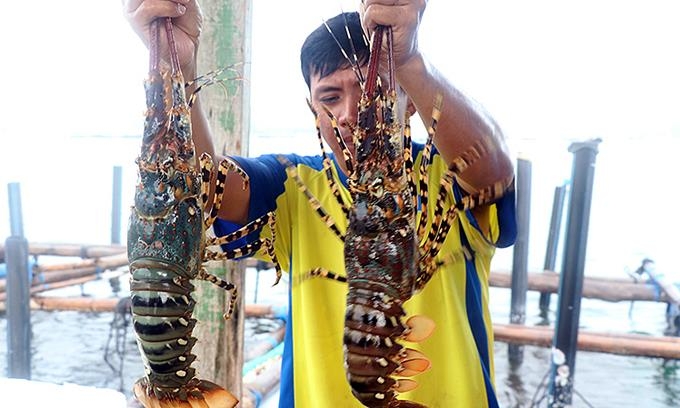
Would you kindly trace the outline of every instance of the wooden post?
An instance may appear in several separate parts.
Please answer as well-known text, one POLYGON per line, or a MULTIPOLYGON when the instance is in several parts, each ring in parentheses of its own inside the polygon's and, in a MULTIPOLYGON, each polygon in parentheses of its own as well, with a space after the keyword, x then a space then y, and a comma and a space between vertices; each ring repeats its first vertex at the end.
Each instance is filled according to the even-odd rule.
MULTIPOLYGON (((198 57, 198 75, 233 65, 242 79, 226 81, 223 86, 212 86, 201 91, 201 102, 211 127, 216 152, 228 155, 247 155, 249 124, 249 98, 248 83, 249 77, 251 14, 252 9, 251 0, 228 2, 220 0, 204 0, 201 4, 205 19, 198 57)), ((195 349, 197 360, 195 364, 199 376, 226 387, 231 393, 238 397, 242 396, 242 380, 244 325, 244 298, 240 295, 234 313, 229 321, 222 319, 229 300, 226 292, 209 283, 197 282, 195 315, 199 322, 193 334, 199 339, 195 349)), ((210 272, 234 284, 240 293, 245 293, 245 265, 240 262, 211 262, 208 266, 210 272)))
MULTIPOLYGON (((544 271, 554 271, 558 248, 561 226, 564 202, 566 188, 566 184, 555 188, 553 205, 549 233, 544 264, 544 271)), ((539 304, 540 316, 547 325, 549 322, 550 299, 551 295, 549 292, 542 292, 540 295, 539 304)))
POLYGON ((549 405, 552 408, 560 408, 571 406, 579 320, 583 285, 591 199, 597 149, 600 139, 572 144, 569 149, 574 155, 569 206, 563 264, 560 276, 558 313, 553 344, 555 350, 551 365, 549 405))
MULTIPOLYGON (((517 220, 518 228, 517 237, 513 249, 513 260, 511 294, 510 324, 524 324, 526 317, 526 296, 528 284, 528 259, 530 216, 531 182, 531 162, 520 158, 517 163, 517 220)), ((518 366, 523 362, 523 345, 508 344, 508 356, 510 364, 518 366)))
POLYGON ((23 234, 23 224, 21 208, 20 187, 18 183, 9 183, 8 189, 10 213, 11 235, 5 240, 7 275, 7 328, 8 378, 30 379, 31 375, 31 327, 28 258, 28 243, 23 234))

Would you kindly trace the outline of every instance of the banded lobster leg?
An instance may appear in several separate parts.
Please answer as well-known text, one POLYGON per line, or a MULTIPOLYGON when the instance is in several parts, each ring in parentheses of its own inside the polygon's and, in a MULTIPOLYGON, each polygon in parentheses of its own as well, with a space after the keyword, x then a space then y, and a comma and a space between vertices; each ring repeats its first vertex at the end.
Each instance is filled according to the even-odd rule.
POLYGON ((486 140, 477 141, 459 156, 452 161, 440 182, 434 214, 429 232, 425 235, 427 220, 427 196, 428 180, 426 166, 422 163, 427 163, 431 158, 431 152, 436 125, 441 113, 441 98, 437 97, 433 106, 432 123, 428 130, 428 139, 425 146, 420 168, 420 191, 421 207, 418 234, 420 240, 419 251, 419 272, 416 282, 416 291, 421 291, 437 270, 445 264, 464 261, 472 259, 472 255, 465 246, 461 247, 461 252, 445 254, 441 260, 437 258, 449 230, 461 213, 497 201, 513 187, 512 179, 499 181, 479 191, 464 196, 458 201, 449 207, 444 215, 444 205, 447 195, 453 191, 453 181, 479 159, 488 155, 492 146, 485 143, 486 140))
MULTIPOLYGON (((276 270, 276 279, 274 286, 279 282, 282 275, 281 267, 275 254, 273 243, 275 236, 275 217, 272 211, 252 221, 235 231, 222 237, 206 237, 206 248, 203 255, 203 260, 216 260, 233 259, 254 254, 264 246, 276 270), (227 250, 220 252, 209 248, 231 243, 261 229, 264 225, 268 225, 272 234, 271 238, 260 238, 241 247, 227 250)), ((227 174, 230 170, 240 175, 243 180, 243 188, 247 187, 249 179, 246 173, 234 162, 228 158, 222 159, 215 174, 212 159, 205 152, 200 159, 202 180, 201 191, 201 197, 204 208, 210 208, 210 214, 205 218, 204 227, 206 231, 210 229, 217 217, 218 210, 224 197, 224 188, 227 174), (209 197, 209 188, 213 175, 216 179, 215 190, 211 201, 209 197)), ((197 278, 208 281, 225 290, 230 292, 230 302, 224 315, 225 319, 229 318, 233 312, 238 293, 235 285, 207 272, 206 268, 201 268, 197 278)))

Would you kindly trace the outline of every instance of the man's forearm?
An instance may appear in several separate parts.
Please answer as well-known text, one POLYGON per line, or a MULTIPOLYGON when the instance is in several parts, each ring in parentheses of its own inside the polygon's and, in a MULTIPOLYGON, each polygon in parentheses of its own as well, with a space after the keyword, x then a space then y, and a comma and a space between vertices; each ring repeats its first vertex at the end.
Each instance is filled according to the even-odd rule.
POLYGON ((196 150, 197 159, 203 152, 207 153, 212 157, 214 162, 217 163, 222 157, 216 157, 214 144, 212 140, 212 137, 207 118, 202 109, 200 101, 197 97, 191 111, 192 135, 196 150))
POLYGON ((421 55, 417 54, 399 68, 396 74, 398 82, 410 97, 426 126, 430 127, 433 106, 436 94, 441 94, 443 99, 441 116, 438 123, 434 142, 443 158, 449 163, 461 155, 480 142, 486 148, 482 156, 458 177, 471 192, 487 187, 497 182, 511 179, 514 170, 500 129, 495 122, 480 106, 457 90, 441 73, 424 59, 421 55))
MULTIPOLYGON (((225 194, 222 200, 219 208, 218 217, 233 222, 244 224, 248 219, 250 192, 249 186, 245 187, 241 176, 234 172, 229 171, 226 175, 224 187, 225 194)), ((196 151, 197 159, 203 153, 210 154, 217 169, 224 156, 216 153, 209 124, 206 116, 201 107, 200 98, 195 101, 191 111, 192 135, 196 151)), ((210 193, 209 197, 213 197, 215 189, 215 177, 211 181, 210 193)))

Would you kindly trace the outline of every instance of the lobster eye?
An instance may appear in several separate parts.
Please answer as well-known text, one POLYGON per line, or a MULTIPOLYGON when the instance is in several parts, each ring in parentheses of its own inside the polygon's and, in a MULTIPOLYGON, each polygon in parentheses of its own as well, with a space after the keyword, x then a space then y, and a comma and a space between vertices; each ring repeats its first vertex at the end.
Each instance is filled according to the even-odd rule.
POLYGON ((374 180, 371 184, 369 190, 372 196, 378 198, 382 197, 383 193, 384 193, 383 182, 382 178, 379 177, 374 180))

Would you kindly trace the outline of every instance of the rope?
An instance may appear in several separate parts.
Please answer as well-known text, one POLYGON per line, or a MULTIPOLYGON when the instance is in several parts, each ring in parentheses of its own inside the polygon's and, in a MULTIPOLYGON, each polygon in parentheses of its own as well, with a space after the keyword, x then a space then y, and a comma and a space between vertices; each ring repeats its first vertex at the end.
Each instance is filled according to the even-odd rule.
POLYGON ((104 360, 119 380, 119 391, 124 392, 124 385, 123 367, 125 359, 126 347, 127 331, 131 321, 131 305, 129 296, 120 299, 116 306, 113 319, 110 325, 109 335, 107 341, 104 351, 104 360))

